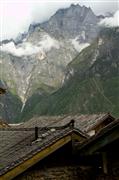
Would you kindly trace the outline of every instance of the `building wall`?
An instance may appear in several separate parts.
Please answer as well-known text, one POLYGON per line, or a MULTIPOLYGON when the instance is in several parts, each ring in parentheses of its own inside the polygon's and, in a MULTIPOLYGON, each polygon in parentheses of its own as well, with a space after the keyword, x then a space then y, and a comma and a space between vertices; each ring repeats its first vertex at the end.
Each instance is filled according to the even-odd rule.
POLYGON ((69 143, 62 148, 58 150, 54 153, 41 161, 32 167, 22 174, 16 177, 15 180, 80 180, 93 180, 92 176, 93 172, 92 167, 89 166, 85 167, 86 166, 81 166, 78 159, 73 156, 71 144, 69 143))
POLYGON ((101 173, 98 175, 96 180, 119 180, 119 141, 117 141, 119 140, 115 141, 104 147, 106 148, 102 149, 104 150, 102 151, 106 153, 106 160, 107 168, 107 172, 106 174, 102 173, 101 173))
POLYGON ((102 165, 102 158, 100 155, 97 159, 97 155, 96 157, 89 157, 89 159, 86 157, 82 159, 77 155, 73 155, 73 150, 72 152, 71 144, 69 144, 58 150, 54 153, 46 158, 27 170, 27 171, 20 175, 15 178, 14 180, 119 180, 119 154, 118 156, 119 148, 119 142, 115 142, 104 148, 103 151, 107 152, 108 168, 108 174, 104 174, 103 171, 103 165, 101 169, 97 168, 102 165))
POLYGON ((20 176, 15 179, 19 180, 93 180, 92 175, 92 169, 89 167, 85 168, 85 170, 79 166, 60 166, 62 167, 57 167, 43 168, 38 170, 38 169, 31 170, 26 172, 20 176))
POLYGON ((108 165, 109 173, 114 176, 118 178, 116 179, 119 179, 119 140, 118 140, 114 142, 108 147, 107 155, 108 163, 108 165))

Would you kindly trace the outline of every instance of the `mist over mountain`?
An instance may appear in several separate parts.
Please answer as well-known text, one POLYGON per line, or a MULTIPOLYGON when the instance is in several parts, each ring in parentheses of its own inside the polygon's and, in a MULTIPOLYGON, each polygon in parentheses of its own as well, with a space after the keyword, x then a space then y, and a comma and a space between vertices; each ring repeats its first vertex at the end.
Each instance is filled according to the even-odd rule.
MULTIPOLYGON (((85 79, 86 74, 94 72, 94 68, 90 69, 97 60, 98 55, 101 54, 98 50, 96 40, 97 37, 100 37, 99 33, 102 28, 100 24, 105 18, 100 16, 100 17, 95 15, 91 8, 88 8, 84 6, 76 5, 72 4, 69 8, 59 9, 48 21, 41 23, 31 24, 27 33, 20 34, 16 40, 6 40, 1 43, 0 48, 1 52, 0 63, 1 72, 0 77, 2 83, 8 91, 8 93, 2 97, 2 104, 0 107, 0 116, 10 122, 14 122, 19 120, 18 116, 21 115, 21 119, 25 119, 26 116, 30 117, 35 114, 53 114, 68 113, 74 113, 74 111, 65 111, 65 107, 63 113, 61 107, 55 106, 60 109, 58 112, 49 106, 56 101, 61 104, 65 101, 69 102, 68 97, 63 95, 61 101, 60 101, 59 95, 55 97, 59 99, 57 100, 50 101, 50 97, 54 97, 53 94, 58 94, 63 87, 67 85, 66 79, 69 79, 70 74, 75 74, 73 68, 69 70, 70 65, 76 61, 75 58, 80 53, 83 62, 93 63, 89 69, 88 64, 82 65, 82 63, 77 67, 79 72, 81 71, 80 76, 78 77, 79 74, 75 75, 77 78, 81 77, 85 79), (88 53, 88 49, 90 49, 92 53, 87 59, 88 53), (30 112, 30 116, 28 113, 25 112, 30 112), (36 105, 38 109, 36 111, 36 105)), ((101 37, 98 43, 103 43, 103 38, 101 37)), ((77 112, 86 113, 91 111, 75 111, 77 112)), ((105 49, 108 49, 108 45, 104 43, 105 49)), ((79 104, 83 102, 79 98, 79 104)), ((108 53, 103 56, 107 58, 108 53)), ((75 104, 75 99, 71 101, 75 104)), ((110 45, 110 39, 107 38, 110 45)), ((70 90, 70 82, 69 87, 68 93, 70 90)), ((72 109, 70 108, 67 106, 68 109, 72 109)), ((61 106, 64 107, 64 104, 61 106)))
POLYGON ((83 50, 67 67, 66 76, 62 87, 57 91, 49 96, 43 97, 41 98, 37 94, 37 98, 33 96, 28 100, 24 109, 22 116, 23 119, 28 119, 35 115, 52 115, 75 114, 79 113, 83 114, 87 114, 103 112, 110 112, 117 116, 119 115, 118 111, 119 107, 119 48, 119 28, 106 28, 101 31, 99 35, 91 45, 83 50), (32 106, 32 102, 33 98, 35 103, 34 102, 35 106, 32 106), (40 101, 37 101, 38 96, 40 101))

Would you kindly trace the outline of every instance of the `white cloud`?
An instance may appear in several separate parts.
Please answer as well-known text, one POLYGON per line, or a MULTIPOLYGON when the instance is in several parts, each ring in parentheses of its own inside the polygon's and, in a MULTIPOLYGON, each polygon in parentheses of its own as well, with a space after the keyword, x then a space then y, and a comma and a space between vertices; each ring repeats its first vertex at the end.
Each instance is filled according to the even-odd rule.
POLYGON ((31 8, 26 4, 22 5, 24 4, 9 3, 5 3, 1 4, 0 2, 0 40, 14 38, 16 38, 19 32, 22 32, 27 31, 29 25, 31 21, 31 8))
POLYGON ((40 45, 41 49, 47 51, 51 51, 49 50, 53 47, 57 49, 59 48, 59 42, 56 40, 52 38, 48 35, 44 35, 44 36, 40 42, 37 44, 40 45))
POLYGON ((113 17, 108 17, 102 20, 99 24, 105 26, 114 27, 119 26, 119 9, 114 15, 113 17))
POLYGON ((83 0, 79 1, 71 0, 0 0, 0 41, 4 39, 16 38, 18 34, 28 30, 29 25, 33 22, 42 22, 46 20, 51 16, 60 8, 62 8, 69 7, 71 3, 89 6, 93 9, 94 12, 99 14, 108 11, 115 11, 118 7, 118 0, 99 0, 83 0))
POLYGON ((44 59, 42 57, 45 57, 45 55, 44 54, 49 51, 50 51, 51 48, 59 48, 59 42, 47 35, 45 35, 37 45, 33 45, 32 43, 27 42, 23 42, 23 43, 19 45, 15 45, 14 42, 10 42, 6 44, 2 44, 4 45, 0 46, 0 50, 4 52, 7 52, 16 56, 28 56, 30 55, 39 53, 39 57, 40 57, 42 58, 40 59, 44 59))
POLYGON ((27 0, 23 1, 21 0, 12 1, 0 0, 0 41, 5 39, 9 39, 11 38, 15 39, 18 35, 18 34, 28 30, 30 24, 36 22, 34 23, 42 22, 46 20, 55 13, 56 10, 63 7, 68 7, 70 3, 65 3, 63 2, 59 3, 59 2, 57 3, 42 1, 39 0, 34 2, 34 1, 27 0))
POLYGON ((15 42, 9 42, 11 43, 3 44, 4 45, 0 46, 0 50, 3 51, 7 52, 16 56, 31 55, 39 52, 39 48, 36 46, 34 46, 30 43, 26 43, 22 44, 22 46, 21 47, 17 47, 14 43, 15 42))

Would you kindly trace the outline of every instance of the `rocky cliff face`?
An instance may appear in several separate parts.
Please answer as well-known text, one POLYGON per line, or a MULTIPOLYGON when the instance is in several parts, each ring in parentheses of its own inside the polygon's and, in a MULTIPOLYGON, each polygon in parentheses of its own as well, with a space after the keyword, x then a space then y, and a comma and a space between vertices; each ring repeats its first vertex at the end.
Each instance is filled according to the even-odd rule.
POLYGON ((98 30, 97 23, 99 20, 97 16, 95 15, 91 9, 84 6, 82 7, 79 5, 74 5, 72 4, 70 8, 65 9, 61 9, 56 12, 48 21, 42 24, 41 23, 41 27, 47 31, 49 33, 53 35, 57 38, 61 38, 61 37, 69 39, 78 37, 78 40, 81 42, 88 42, 92 41, 92 38, 95 38, 98 30))
MULTIPOLYGON (((22 103, 19 97, 16 95, 12 93, 8 90, 7 90, 6 94, 1 95, 0 98, 0 119, 7 120, 8 123, 13 122, 14 122, 15 118, 16 120, 18 116, 19 117, 21 113, 22 103)), ((0 81, 0 87, 4 87, 8 85, 4 84, 4 82, 0 81)))
POLYGON ((37 102, 35 107, 33 108, 31 101, 27 102, 22 115, 22 119, 27 119, 35 115, 51 115, 74 114, 79 113, 88 114, 102 112, 104 113, 109 111, 118 117, 119 113, 118 108, 119 110, 119 28, 106 28, 102 29, 99 35, 92 44, 81 52, 79 54, 67 67, 67 71, 63 85, 60 89, 51 95, 46 96, 42 99, 40 99, 39 103, 37 102), (30 111, 33 113, 28 113, 30 111))
MULTIPOLYGON (((99 19, 92 11, 91 9, 84 6, 82 7, 78 5, 70 5, 72 6, 66 9, 61 9, 56 12, 48 21, 41 24, 34 25, 30 25, 29 30, 27 34, 23 34, 15 40, 3 41, 0 46, 1 52, 0 61, 0 65, 1 71, 0 78, 5 85, 9 92, 16 96, 22 103, 22 109, 19 110, 22 111, 26 101, 32 94, 36 92, 41 90, 49 94, 55 91, 62 86, 65 77, 65 73, 66 67, 79 52, 90 44, 94 39, 97 35, 99 29, 98 25, 99 19)), ((18 107, 21 108, 21 106, 18 107)), ((7 114, 6 117, 7 120, 7 114)))
POLYGON ((6 45, 6 44, 2 46, 2 50, 5 52, 1 52, 1 73, 2 71, 1 77, 6 83, 8 87, 11 91, 15 91, 16 94, 21 97, 22 102, 25 102, 26 100, 37 88, 42 87, 42 83, 52 87, 57 88, 60 86, 64 77, 64 71, 66 66, 72 59, 75 55, 76 51, 73 47, 73 45, 67 43, 69 42, 65 41, 58 41, 39 28, 36 28, 33 34, 28 35, 26 40, 20 44, 16 45, 12 42, 6 45), (39 30, 40 29, 40 33, 39 30))

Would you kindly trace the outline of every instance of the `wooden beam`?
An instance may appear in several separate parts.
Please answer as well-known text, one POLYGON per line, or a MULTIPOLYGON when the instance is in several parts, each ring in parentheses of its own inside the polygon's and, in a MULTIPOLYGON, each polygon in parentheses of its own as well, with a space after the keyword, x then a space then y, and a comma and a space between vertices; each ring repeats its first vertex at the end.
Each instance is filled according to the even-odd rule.
POLYGON ((97 139, 93 141, 81 150, 81 154, 86 155, 90 155, 97 151, 98 151, 102 148, 109 144, 110 144, 116 140, 119 139, 119 127, 116 128, 112 131, 106 134, 105 134, 97 139))
POLYGON ((25 171, 29 168, 34 165, 41 160, 49 155, 54 152, 61 147, 71 141, 71 135, 66 135, 68 136, 64 137, 56 142, 49 146, 43 150, 39 152, 29 159, 25 161, 11 170, 1 176, 0 175, 0 180, 10 180, 14 178, 25 171))
POLYGON ((107 153, 106 152, 102 152, 102 156, 103 168, 103 172, 104 174, 108 174, 108 166, 107 153))

